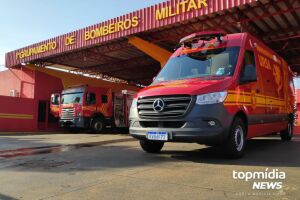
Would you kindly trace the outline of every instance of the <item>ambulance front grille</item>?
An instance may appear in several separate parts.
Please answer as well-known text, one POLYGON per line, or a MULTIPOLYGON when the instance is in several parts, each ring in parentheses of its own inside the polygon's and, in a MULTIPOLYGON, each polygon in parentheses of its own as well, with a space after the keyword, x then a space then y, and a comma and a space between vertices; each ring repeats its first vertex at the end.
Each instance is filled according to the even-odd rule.
POLYGON ((139 98, 137 103, 139 116, 142 118, 161 118, 178 117, 182 117, 187 111, 192 100, 191 96, 187 95, 176 95, 172 96, 161 96, 149 97, 139 98), (162 111, 159 112, 155 110, 153 105, 155 100, 158 100, 156 99, 161 99, 164 103, 164 107, 162 111))

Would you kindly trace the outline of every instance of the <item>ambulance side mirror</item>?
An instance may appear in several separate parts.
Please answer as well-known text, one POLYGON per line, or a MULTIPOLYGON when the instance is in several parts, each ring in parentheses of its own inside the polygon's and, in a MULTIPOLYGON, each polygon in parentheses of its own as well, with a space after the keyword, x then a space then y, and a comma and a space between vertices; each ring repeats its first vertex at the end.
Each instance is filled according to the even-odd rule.
POLYGON ((243 70, 241 74, 240 80, 240 84, 249 83, 249 82, 253 82, 257 81, 257 76, 256 69, 255 65, 251 64, 247 64, 249 65, 245 65, 243 70))

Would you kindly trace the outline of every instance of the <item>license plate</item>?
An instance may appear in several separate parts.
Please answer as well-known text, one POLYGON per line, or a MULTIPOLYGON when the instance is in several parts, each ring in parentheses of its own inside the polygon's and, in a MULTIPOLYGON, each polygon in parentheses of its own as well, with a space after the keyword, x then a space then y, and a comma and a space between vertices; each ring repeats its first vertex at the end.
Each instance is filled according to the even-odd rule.
POLYGON ((147 132, 147 139, 152 140, 167 141, 168 141, 168 134, 167 132, 153 131, 149 131, 151 132, 147 132))

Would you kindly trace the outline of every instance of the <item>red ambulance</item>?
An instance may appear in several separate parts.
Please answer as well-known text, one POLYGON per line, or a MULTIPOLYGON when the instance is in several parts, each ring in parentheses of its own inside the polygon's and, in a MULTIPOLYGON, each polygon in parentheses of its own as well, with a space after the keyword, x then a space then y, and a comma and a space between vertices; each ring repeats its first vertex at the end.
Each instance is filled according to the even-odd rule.
POLYGON ((293 134, 294 106, 295 101, 293 75, 286 61, 256 38, 247 33, 226 34, 219 31, 211 31, 192 34, 182 39, 178 48, 157 76, 151 85, 143 89, 135 96, 130 113, 130 134, 140 140, 140 145, 146 152, 157 153, 163 148, 165 142, 192 142, 211 145, 221 145, 231 157, 241 157, 244 153, 247 139, 272 133, 279 132, 282 140, 291 140, 293 134))

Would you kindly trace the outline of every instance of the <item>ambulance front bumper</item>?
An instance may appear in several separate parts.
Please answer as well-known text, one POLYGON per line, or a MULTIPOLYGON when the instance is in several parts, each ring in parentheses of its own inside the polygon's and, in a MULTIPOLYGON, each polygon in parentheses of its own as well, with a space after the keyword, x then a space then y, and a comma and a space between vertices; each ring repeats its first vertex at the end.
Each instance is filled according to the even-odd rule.
POLYGON ((150 119, 140 118, 137 112, 137 109, 131 110, 130 115, 130 135, 137 139, 142 140, 147 139, 147 134, 150 132, 166 132, 168 135, 168 142, 195 142, 199 143, 208 144, 222 143, 227 138, 228 134, 233 118, 227 111, 222 103, 218 104, 204 105, 199 105, 195 104, 191 110, 187 114, 181 118, 167 119, 169 118, 150 119))

